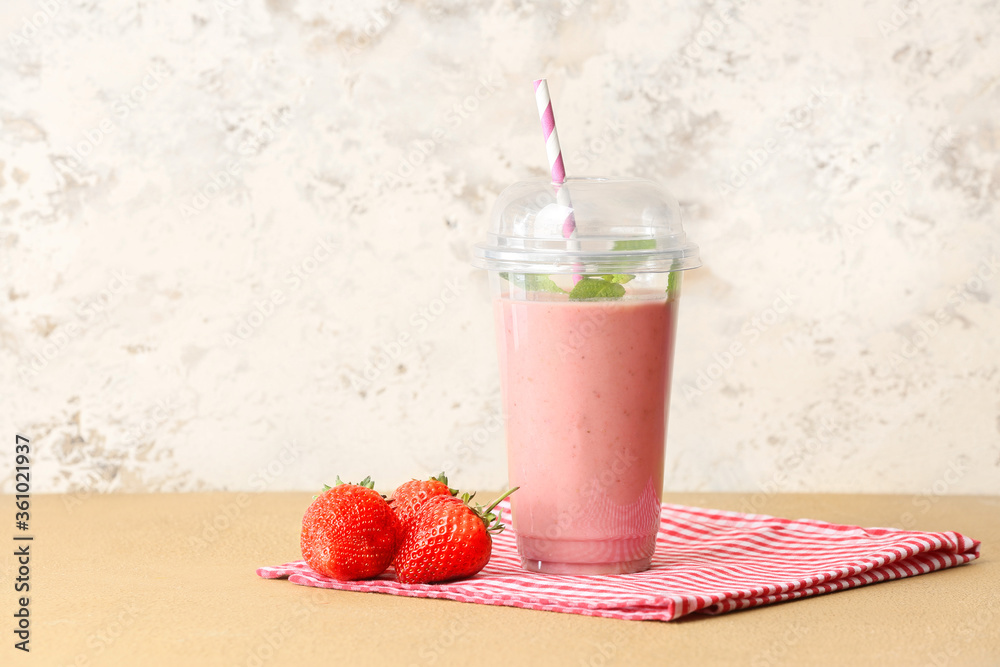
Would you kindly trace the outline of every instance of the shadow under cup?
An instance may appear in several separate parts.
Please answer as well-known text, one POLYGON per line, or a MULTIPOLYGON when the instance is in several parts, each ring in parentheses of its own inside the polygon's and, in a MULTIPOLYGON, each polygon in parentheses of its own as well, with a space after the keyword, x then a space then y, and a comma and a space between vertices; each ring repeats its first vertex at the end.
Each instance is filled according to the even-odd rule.
POLYGON ((659 526, 667 421, 682 270, 699 265, 696 248, 682 233, 676 201, 653 183, 631 179, 568 179, 558 199, 553 185, 541 181, 516 184, 502 194, 496 205, 489 242, 476 247, 477 265, 489 269, 497 341, 507 443, 509 484, 520 488, 510 497, 521 562, 527 570, 564 574, 602 574, 636 572, 649 568, 659 526), (570 239, 561 234, 566 216, 573 215, 576 231, 570 239))

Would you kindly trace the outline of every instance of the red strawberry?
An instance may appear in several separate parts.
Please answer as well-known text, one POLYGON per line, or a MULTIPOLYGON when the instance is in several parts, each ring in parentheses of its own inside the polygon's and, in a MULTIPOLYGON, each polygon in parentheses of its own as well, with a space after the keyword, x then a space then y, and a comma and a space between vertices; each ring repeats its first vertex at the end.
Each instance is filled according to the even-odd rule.
POLYGON ((421 505, 433 496, 457 495, 457 490, 449 488, 446 475, 443 471, 438 477, 432 477, 428 480, 411 480, 400 485, 392 494, 392 506, 401 527, 405 529, 421 505))
POLYGON ((491 532, 500 533, 504 527, 492 511, 501 500, 514 492, 516 488, 509 491, 485 509, 478 507, 472 508, 467 503, 470 498, 467 494, 460 498, 444 495, 432 496, 419 507, 404 535, 394 562, 398 580, 403 583, 434 583, 469 577, 479 572, 489 562, 492 547, 491 532))
POLYGON ((304 516, 300 541, 303 558, 314 571, 337 580, 354 580, 374 577, 384 572, 393 560, 398 544, 398 525, 392 510, 382 496, 373 490, 373 483, 367 478, 358 485, 341 482, 338 476, 335 487, 326 487, 308 508, 304 516))

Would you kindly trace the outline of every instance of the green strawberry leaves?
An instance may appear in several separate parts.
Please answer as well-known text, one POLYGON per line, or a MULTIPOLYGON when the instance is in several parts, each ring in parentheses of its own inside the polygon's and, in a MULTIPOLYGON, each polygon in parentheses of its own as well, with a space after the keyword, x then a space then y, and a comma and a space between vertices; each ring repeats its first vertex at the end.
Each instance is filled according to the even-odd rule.
POLYGON ((434 476, 430 477, 430 481, 436 481, 442 483, 447 486, 449 491, 452 496, 458 496, 458 489, 453 488, 448 485, 448 479, 445 472, 443 470, 438 476, 434 476))
MULTIPOLYGON (((335 479, 335 484, 332 486, 325 484, 324 485, 319 495, 313 496, 313 500, 315 500, 323 493, 337 486, 351 483, 345 482, 337 475, 335 479)), ((374 484, 369 475, 360 482, 355 485, 370 489, 374 489, 374 484)))

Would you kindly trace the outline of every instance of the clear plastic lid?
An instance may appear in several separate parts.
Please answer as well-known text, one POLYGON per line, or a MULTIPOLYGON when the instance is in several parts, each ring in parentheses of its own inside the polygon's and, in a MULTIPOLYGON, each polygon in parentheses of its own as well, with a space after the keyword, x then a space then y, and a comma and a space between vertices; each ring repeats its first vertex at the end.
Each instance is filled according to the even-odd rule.
POLYGON ((515 183, 502 192, 494 206, 488 240, 475 246, 473 264, 478 267, 502 272, 556 274, 563 273, 655 273, 685 270, 700 266, 698 247, 687 239, 682 226, 679 205, 670 192, 650 181, 639 178, 567 178, 563 186, 555 186, 545 178, 515 183), (569 238, 564 238, 564 226, 571 213, 575 222, 576 232, 569 238))

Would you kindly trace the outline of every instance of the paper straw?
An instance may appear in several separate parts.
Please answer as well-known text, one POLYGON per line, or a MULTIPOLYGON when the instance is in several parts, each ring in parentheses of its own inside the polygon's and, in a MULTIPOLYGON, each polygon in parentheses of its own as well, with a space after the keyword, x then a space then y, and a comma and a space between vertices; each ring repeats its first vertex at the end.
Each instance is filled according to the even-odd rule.
POLYGON ((563 223, 562 232, 563 237, 568 239, 575 236, 576 224, 568 189, 561 187, 565 180, 566 174, 546 78, 534 81, 535 96, 540 119, 542 124, 543 132, 550 169, 552 182, 556 187, 557 203, 572 210, 563 223))

